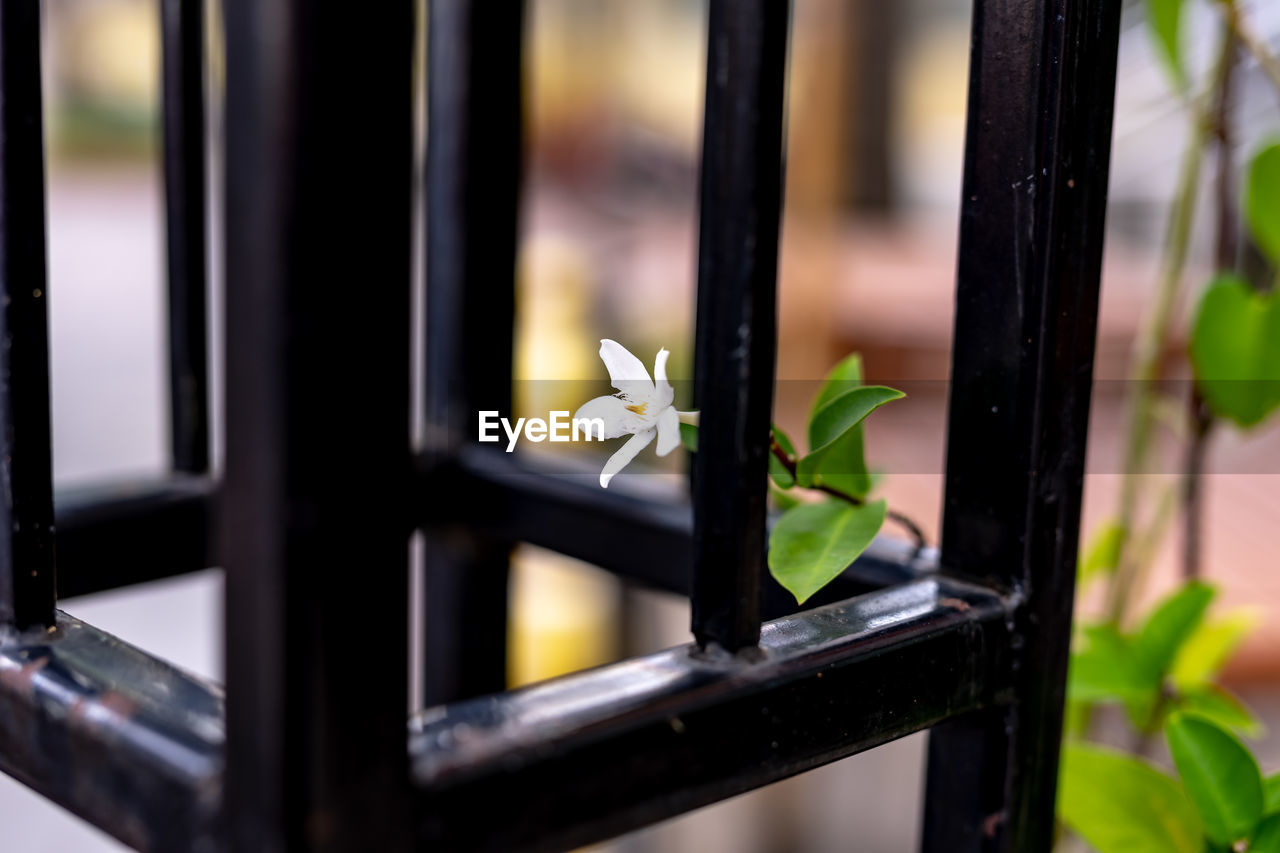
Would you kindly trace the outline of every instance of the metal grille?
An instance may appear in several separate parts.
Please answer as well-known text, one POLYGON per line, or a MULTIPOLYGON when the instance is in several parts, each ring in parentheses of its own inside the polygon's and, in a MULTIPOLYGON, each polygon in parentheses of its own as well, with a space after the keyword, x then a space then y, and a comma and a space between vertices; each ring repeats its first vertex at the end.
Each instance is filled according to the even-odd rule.
POLYGON ((1046 851, 1050 845, 1096 318, 1120 4, 1114 0, 978 0, 975 5, 941 556, 883 538, 810 608, 799 613, 764 583, 766 445, 772 399, 788 6, 787 0, 710 0, 701 190, 695 397, 704 414, 689 506, 611 493, 470 442, 476 410, 509 410, 521 143, 521 3, 431 0, 425 184, 425 450, 411 450, 411 263, 414 222, 413 40, 416 4, 226 0, 226 468, 217 478, 209 466, 204 11, 199 1, 161 0, 173 470, 165 479, 53 496, 51 482, 38 0, 2 0, 0 11, 0 261, 4 292, 0 395, 5 483, 0 511, 0 768, 130 845, 149 850, 559 849, 603 839, 931 727, 924 843, 926 851, 1046 851), (597 564, 625 579, 692 596, 694 644, 503 694, 507 559, 514 542, 538 544, 597 564), (226 566, 227 695, 55 609, 57 596, 107 589, 214 565, 226 566), (426 535, 426 710, 407 720, 409 535, 426 535))

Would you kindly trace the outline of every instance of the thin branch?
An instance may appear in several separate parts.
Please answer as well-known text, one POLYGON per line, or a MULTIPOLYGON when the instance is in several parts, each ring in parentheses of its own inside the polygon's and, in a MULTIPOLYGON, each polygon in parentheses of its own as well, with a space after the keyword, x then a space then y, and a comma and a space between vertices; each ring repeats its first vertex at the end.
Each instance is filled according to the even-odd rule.
MULTIPOLYGON (((1216 231, 1216 266, 1219 271, 1235 270, 1238 266, 1240 237, 1235 164, 1233 155, 1234 129, 1232 120, 1239 53, 1235 28, 1229 26, 1224 36, 1222 69, 1213 110, 1217 160, 1215 177, 1216 231)), ((1199 389, 1194 384, 1188 402, 1189 440, 1186 446, 1181 490, 1183 527, 1182 573, 1185 580, 1195 580, 1202 576, 1203 532, 1203 481, 1209 438, 1215 419, 1199 389)), ((1229 15, 1234 15, 1234 4, 1230 4, 1229 15)))
POLYGON ((1184 532, 1183 540, 1182 573, 1185 581, 1196 580, 1202 576, 1203 530, 1203 478, 1208 445, 1208 440, 1214 420, 1198 388, 1193 388, 1190 400, 1190 416, 1192 423, 1192 436, 1187 446, 1183 475, 1182 501, 1184 532))
MULTIPOLYGON (((893 521, 906 530, 914 541, 915 550, 917 554, 927 546, 927 540, 922 529, 908 516, 891 509, 886 511, 886 518, 893 521)), ((771 430, 770 437, 770 449, 773 455, 795 480, 797 473, 797 460, 782 447, 771 430)), ((865 506, 865 500, 824 484, 817 484, 806 488, 822 492, 842 500, 854 506, 865 506)))
POLYGON ((1215 179, 1216 229, 1216 241, 1215 254, 1218 271, 1235 270, 1238 265, 1240 236, 1238 207, 1236 195, 1237 175, 1234 154, 1234 127, 1232 121, 1238 77, 1236 71, 1239 58, 1238 37, 1233 29, 1224 34, 1223 55, 1220 83, 1212 109, 1214 135, 1216 140, 1217 158, 1215 179))
POLYGON ((1137 521, 1142 476, 1152 442, 1154 386, 1161 373, 1162 359, 1170 332, 1188 255, 1197 191, 1206 148, 1214 125, 1215 94, 1220 88, 1227 64, 1228 52, 1233 45, 1228 28, 1224 27, 1223 45, 1211 84, 1197 100, 1191 127, 1191 136, 1184 154, 1177 191, 1171 208, 1158 288, 1154 304, 1137 340, 1131 377, 1133 389, 1119 500, 1118 521, 1121 537, 1117 566, 1107 592, 1106 609, 1110 623, 1118 626, 1124 623, 1135 592, 1141 567, 1136 563, 1131 542, 1137 521))

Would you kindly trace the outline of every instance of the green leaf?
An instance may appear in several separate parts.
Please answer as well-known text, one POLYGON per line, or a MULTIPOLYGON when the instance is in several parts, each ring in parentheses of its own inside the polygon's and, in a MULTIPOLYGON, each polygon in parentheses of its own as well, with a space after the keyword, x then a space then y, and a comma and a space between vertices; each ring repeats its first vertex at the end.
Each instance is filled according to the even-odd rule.
POLYGON ((1100 525, 1095 531, 1080 561, 1078 571, 1078 583, 1082 586, 1098 575, 1114 573, 1118 562, 1119 553, 1124 541, 1125 535, 1124 527, 1116 520, 1110 519, 1100 525))
POLYGON ((680 423, 679 426, 681 442, 688 451, 693 452, 697 452, 698 446, 698 427, 691 424, 680 423))
POLYGON ((1223 728, 1238 730, 1249 736, 1259 736, 1263 730, 1261 723, 1238 698, 1220 686, 1207 684, 1190 688, 1180 693, 1176 704, 1180 710, 1191 712, 1210 720, 1223 728))
POLYGON ((1256 154, 1250 166, 1246 188, 1246 218, 1258 246, 1267 256, 1273 265, 1280 266, 1280 142, 1272 142, 1256 154))
POLYGON ((1146 0, 1146 13, 1147 23, 1165 61, 1176 86, 1180 90, 1186 88, 1186 75, 1181 56, 1180 41, 1180 29, 1183 0, 1146 0))
POLYGON ((780 584, 794 595, 798 603, 802 603, 841 573, 866 549, 882 526, 886 516, 887 504, 883 500, 861 506, 854 506, 843 501, 833 500, 820 503, 801 504, 785 512, 774 526, 770 536, 768 558, 770 572, 780 584))
POLYGON ((795 493, 789 493, 774 486, 770 489, 770 494, 774 501, 776 507, 780 510, 784 511, 801 504, 802 502, 792 495, 795 493))
POLYGON ((1083 628, 1081 647, 1071 655, 1068 680, 1068 695, 1073 702, 1101 702, 1117 700, 1130 704, 1137 702, 1148 708, 1153 701, 1160 682, 1143 666, 1138 664, 1129 641, 1109 625, 1094 625, 1083 628))
POLYGON ((1229 732, 1202 717, 1179 712, 1169 716, 1165 730, 1173 759, 1187 791, 1204 823, 1206 835, 1216 844, 1231 845, 1248 836, 1263 814, 1263 783, 1257 764, 1250 752, 1229 732))
POLYGON ((1180 648, 1201 623, 1206 609, 1217 592, 1212 586, 1198 582, 1190 582, 1163 600, 1151 614, 1134 639, 1133 646, 1136 658, 1154 677, 1161 678, 1169 671, 1180 648))
POLYGON ((1218 416, 1230 419, 1244 429, 1260 423, 1280 405, 1280 289, 1264 294, 1257 292, 1238 276, 1223 273, 1207 287, 1198 309, 1191 338, 1190 353, 1196 382, 1211 410, 1218 416))
POLYGON ((1265 797, 1265 803, 1264 810, 1267 814, 1280 812, 1280 773, 1278 773, 1266 778, 1264 785, 1265 797))
POLYGON ((1073 697, 1068 697, 1064 710, 1063 739, 1078 739, 1085 736, 1091 720, 1092 710, 1089 703, 1081 701, 1075 701, 1073 697))
POLYGON ((876 485, 876 479, 868 469, 865 459, 864 427, 859 423, 834 442, 823 456, 816 481, 859 499, 866 498, 876 485))
MULTIPOLYGON (((771 452, 769 458, 769 475, 778 487, 784 490, 792 488, 795 484, 795 479, 787 467, 771 452)), ((775 424, 771 426, 773 437, 781 448, 793 459, 796 455, 794 445, 788 435, 775 424)))
POLYGON ((815 414, 834 398, 848 391, 862 386, 863 376, 861 355, 853 353, 836 364, 828 373, 812 405, 810 412, 810 422, 815 414))
MULTIPOLYGON (((1098 702, 1123 701, 1134 728, 1147 732, 1161 723, 1155 712, 1165 678, 1182 646, 1202 622, 1204 613, 1216 591, 1206 584, 1193 581, 1163 600, 1155 609, 1132 639, 1127 639, 1112 628, 1094 625, 1083 630, 1084 646, 1072 656, 1068 685, 1069 694, 1073 700, 1098 702)), ((1228 709, 1213 706, 1226 716, 1228 709)))
POLYGON ((797 480, 802 486, 811 485, 819 475, 826 480, 833 475, 852 475, 858 473, 849 469, 849 456, 844 453, 832 454, 835 449, 844 449, 841 443, 865 418, 882 405, 905 396, 901 391, 881 386, 864 386, 851 389, 836 396, 814 413, 809 425, 810 453, 801 459, 797 467, 797 480))
POLYGON ((795 484, 795 480, 788 469, 775 457, 771 455, 769 459, 769 474, 776 486, 783 490, 791 489, 795 484))
POLYGON ((1091 745, 1076 743, 1064 746, 1058 803, 1061 819, 1100 853, 1203 853, 1202 829, 1193 807, 1176 781, 1141 759, 1091 745))
POLYGON ((864 386, 851 389, 835 397, 814 414, 809 427, 811 454, 823 451, 834 441, 850 429, 860 423, 875 410, 886 403, 905 397, 904 392, 883 386, 864 386))
POLYGON ((1182 645, 1169 673, 1170 679, 1176 687, 1183 690, 1209 682, 1216 677, 1222 666, 1242 641, 1258 624, 1258 616, 1252 610, 1239 609, 1214 620, 1204 621, 1182 645))
MULTIPOLYGON (((864 498, 873 490, 875 482, 866 465, 863 426, 859 423, 838 439, 826 453, 821 479, 822 483, 854 497, 864 498)), ((861 357, 855 353, 842 360, 831 370, 814 402, 810 416, 811 426, 817 412, 839 395, 862 385, 863 377, 861 357)), ((811 448, 818 447, 811 433, 809 439, 811 448)))
POLYGON ((1249 853, 1280 853, 1280 814, 1274 814, 1262 821, 1255 831, 1252 839, 1248 848, 1249 853))

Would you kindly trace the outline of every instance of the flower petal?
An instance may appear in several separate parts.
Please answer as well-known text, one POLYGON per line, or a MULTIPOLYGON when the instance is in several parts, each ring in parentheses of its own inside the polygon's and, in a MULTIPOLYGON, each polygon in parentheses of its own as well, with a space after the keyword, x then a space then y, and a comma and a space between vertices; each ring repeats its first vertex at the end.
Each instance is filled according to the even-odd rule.
POLYGON ((656 452, 658 456, 665 456, 681 444, 679 418, 675 408, 669 405, 660 413, 657 423, 657 441, 656 452))
POLYGON ((667 378, 666 367, 669 354, 668 350, 661 348, 656 357, 654 371, 654 382, 659 405, 664 407, 670 405, 674 398, 674 391, 667 378))
POLYGON ((602 339, 599 353, 609 373, 611 384, 620 391, 630 394, 638 398, 647 398, 654 394, 654 386, 644 365, 637 357, 615 341, 608 339, 602 339))
MULTIPOLYGON (((602 396, 593 399, 582 405, 573 416, 573 420, 590 419, 601 419, 604 424, 604 439, 610 439, 633 433, 651 426, 648 420, 627 409, 626 401, 616 396, 602 396)), ((597 440, 601 437, 597 430, 591 429, 589 438, 597 440)))
POLYGON ((607 460, 600 474, 600 483, 603 488, 607 488, 609 483, 613 477, 635 458, 637 454, 653 440, 656 434, 656 429, 649 429, 638 432, 607 460))

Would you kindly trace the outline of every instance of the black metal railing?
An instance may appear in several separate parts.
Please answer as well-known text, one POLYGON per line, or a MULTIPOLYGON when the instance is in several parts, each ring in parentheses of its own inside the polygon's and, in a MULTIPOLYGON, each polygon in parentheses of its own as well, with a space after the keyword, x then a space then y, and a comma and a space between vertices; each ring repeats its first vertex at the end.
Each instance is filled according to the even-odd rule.
POLYGON ((425 198, 425 447, 411 447, 411 264, 414 230, 413 0, 362 7, 304 0, 225 0, 226 472, 210 472, 204 6, 199 0, 161 0, 173 473, 157 480, 51 494, 39 0, 3 0, 0 4, 0 273, 5 296, 0 392, 5 487, 0 505, 0 768, 130 845, 149 850, 561 849, 600 840, 932 727, 923 848, 932 851, 1044 851, 1050 844, 1096 317, 1120 4, 1114 0, 976 0, 941 556, 883 537, 808 609, 797 613, 764 572, 766 451, 773 382, 778 229, 782 204, 787 0, 709 0, 695 393, 704 414, 690 502, 660 502, 609 490, 471 442, 474 412, 510 409, 520 168, 523 3, 429 0, 425 198), (691 595, 695 643, 514 691, 503 691, 508 553, 523 541, 591 561, 627 580, 691 595), (56 599, 216 565, 226 567, 227 702, 221 691, 56 610, 56 599), (409 536, 418 529, 425 540, 425 708, 409 716, 409 536))

